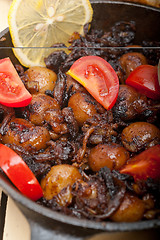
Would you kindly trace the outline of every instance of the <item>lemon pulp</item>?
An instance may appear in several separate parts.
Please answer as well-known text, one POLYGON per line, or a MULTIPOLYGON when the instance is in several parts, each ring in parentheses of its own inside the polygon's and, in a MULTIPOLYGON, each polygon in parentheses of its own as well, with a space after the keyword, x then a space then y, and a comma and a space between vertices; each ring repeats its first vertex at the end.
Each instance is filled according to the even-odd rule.
POLYGON ((82 35, 84 34, 83 29, 85 24, 91 22, 93 13, 93 11, 89 0, 22 0, 13 0, 9 12, 8 18, 9 28, 13 44, 15 48, 13 50, 16 56, 21 63, 23 65, 27 67, 36 66, 45 66, 44 58, 54 51, 54 48, 49 48, 58 43, 63 43, 67 46, 69 46, 68 41, 73 33, 76 32, 80 33, 82 35))

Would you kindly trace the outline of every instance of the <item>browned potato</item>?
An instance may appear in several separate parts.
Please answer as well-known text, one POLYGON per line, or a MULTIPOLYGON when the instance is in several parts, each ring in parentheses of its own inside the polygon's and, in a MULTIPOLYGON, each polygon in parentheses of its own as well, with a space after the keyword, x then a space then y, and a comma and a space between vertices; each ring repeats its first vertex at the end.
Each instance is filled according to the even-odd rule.
POLYGON ((41 149, 45 149, 47 147, 46 142, 48 142, 50 139, 50 135, 47 129, 43 127, 41 127, 35 126, 26 120, 24 119, 16 118, 11 120, 7 127, 8 128, 5 134, 5 135, 2 136, 2 143, 5 144, 9 143, 10 144, 14 144, 22 146, 26 151, 32 152, 37 151, 41 149))
POLYGON ((124 121, 132 120, 133 119, 137 116, 137 112, 134 107, 134 102, 136 102, 140 97, 140 95, 134 88, 127 85, 120 85, 119 90, 118 97, 116 102, 113 108, 113 110, 115 114, 115 116, 119 118, 124 121))
POLYGON ((121 135, 122 141, 123 144, 128 151, 132 152, 136 152, 142 149, 150 147, 155 145, 159 143, 160 141, 160 131, 157 127, 152 124, 145 122, 136 122, 131 124, 123 130, 121 135))
POLYGON ((31 102, 27 107, 26 109, 27 109, 29 113, 29 119, 33 124, 42 126, 44 122, 44 116, 46 111, 52 109, 60 109, 60 107, 56 100, 53 98, 44 94, 36 94, 38 95, 33 95, 31 102))
POLYGON ((119 170, 126 162, 129 158, 129 154, 127 150, 123 147, 117 144, 113 144, 113 143, 111 144, 100 144, 95 147, 91 149, 88 160, 90 168, 94 171, 98 171, 102 168, 106 166, 112 170, 113 169, 119 170))
POLYGON ((142 200, 133 195, 127 193, 124 198, 123 201, 120 206, 118 210, 111 216, 111 220, 115 221, 116 222, 132 222, 141 220, 143 216, 145 210, 145 206, 142 200))
POLYGON ((84 93, 83 93, 78 92, 71 96, 70 100, 69 98, 68 107, 71 107, 73 111, 75 118, 80 126, 82 126, 85 121, 89 118, 90 118, 95 114, 97 113, 95 103, 92 98, 88 95, 84 93))
POLYGON ((69 75, 67 75, 67 80, 66 81, 67 87, 67 91, 78 92, 82 92, 86 93, 87 91, 84 87, 69 75))
POLYGON ((36 66, 28 69, 25 73, 25 78, 24 76, 25 84, 27 88, 31 93, 32 94, 41 93, 45 93, 46 90, 50 90, 53 91, 57 77, 56 73, 51 70, 44 67, 40 67, 36 66))
POLYGON ((55 196, 61 192, 61 190, 69 186, 73 185, 76 181, 77 180, 82 178, 81 174, 80 173, 76 167, 70 165, 64 164, 63 165, 59 165, 53 166, 49 172, 41 181, 41 186, 43 190, 44 197, 48 200, 52 199, 55 196))
POLYGON ((147 60, 145 56, 143 54, 136 52, 130 52, 132 53, 127 53, 121 56, 121 58, 119 60, 121 66, 124 73, 125 73, 125 77, 127 78, 132 71, 137 67, 141 65, 147 64, 147 60))
POLYGON ((64 121, 63 114, 62 116, 62 111, 57 109, 50 109, 45 112, 44 118, 45 122, 49 124, 52 128, 53 131, 57 134, 66 134, 68 131, 67 125, 64 121))

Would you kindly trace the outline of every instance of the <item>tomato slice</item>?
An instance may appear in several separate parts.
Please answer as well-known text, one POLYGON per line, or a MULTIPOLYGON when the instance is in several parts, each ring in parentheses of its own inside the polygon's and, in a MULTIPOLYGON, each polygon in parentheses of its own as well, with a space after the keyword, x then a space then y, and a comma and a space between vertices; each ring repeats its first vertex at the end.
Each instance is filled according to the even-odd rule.
POLYGON ((41 187, 38 181, 32 172, 20 156, 11 149, 8 147, 2 144, 0 144, 0 166, 2 169, 13 183, 24 195, 31 199, 35 201, 42 197, 43 195, 41 187))
POLYGON ((129 160, 128 164, 123 167, 120 171, 120 173, 125 174, 129 174, 133 176, 135 180, 135 181, 140 180, 146 180, 147 178, 158 179, 160 178, 160 145, 156 145, 146 150, 129 160))
POLYGON ((11 107, 22 107, 27 106, 30 102, 32 98, 32 96, 27 90, 21 80, 19 76, 10 59, 9 58, 5 58, 0 60, 0 103, 6 106, 11 107))
POLYGON ((126 84, 131 86, 138 90, 141 93, 152 99, 156 100, 160 99, 160 86, 158 80, 158 70, 156 66, 148 65, 142 65, 140 66, 139 66, 134 70, 130 74, 126 81, 126 84))
POLYGON ((84 56, 86 57, 81 57, 81 58, 74 62, 70 69, 67 73, 85 87, 90 94, 106 109, 111 109, 115 103, 118 95, 119 87, 119 81, 118 77, 116 73, 110 64, 102 58, 97 56, 84 56))

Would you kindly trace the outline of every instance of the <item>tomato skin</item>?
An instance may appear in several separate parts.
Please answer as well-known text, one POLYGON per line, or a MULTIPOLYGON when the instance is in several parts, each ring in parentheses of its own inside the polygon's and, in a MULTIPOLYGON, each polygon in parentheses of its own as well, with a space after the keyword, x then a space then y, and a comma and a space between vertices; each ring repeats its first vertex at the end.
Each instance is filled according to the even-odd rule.
POLYGON ((146 65, 140 65, 142 66, 138 66, 133 72, 132 71, 126 81, 126 84, 131 86, 138 90, 141 93, 145 95, 149 98, 156 100, 160 99, 160 86, 158 80, 158 70, 156 66, 146 65))
POLYGON ((124 166, 120 171, 120 173, 124 174, 128 174, 133 176, 135 181, 140 180, 145 180, 148 178, 156 179, 160 179, 160 145, 156 145, 142 152, 138 155, 129 160, 127 165, 124 166))
POLYGON ((11 107, 22 107, 27 106, 30 102, 32 98, 32 96, 27 90, 21 80, 19 76, 10 59, 8 58, 3 58, 5 59, 0 59, 0 103, 6 106, 11 107))
POLYGON ((118 96, 119 85, 119 81, 118 77, 116 73, 110 64, 102 58, 97 56, 84 56, 86 57, 81 57, 81 58, 74 62, 70 69, 67 73, 85 87, 90 94, 106 109, 108 110, 112 108, 115 103, 118 96))
POLYGON ((2 144, 0 144, 0 166, 2 169, 13 183, 24 195, 31 199, 35 201, 42 197, 43 195, 41 187, 38 181, 32 172, 26 164, 19 155, 14 152, 13 150, 6 146, 2 144))

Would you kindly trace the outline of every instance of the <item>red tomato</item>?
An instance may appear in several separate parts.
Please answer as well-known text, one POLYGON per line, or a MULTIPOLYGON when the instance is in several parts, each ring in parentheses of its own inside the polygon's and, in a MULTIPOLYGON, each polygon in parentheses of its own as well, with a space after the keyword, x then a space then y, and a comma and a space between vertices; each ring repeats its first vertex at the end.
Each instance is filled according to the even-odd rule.
POLYGON ((27 106, 30 102, 32 98, 31 94, 28 92, 21 80, 19 76, 10 59, 9 58, 5 58, 0 60, 0 103, 6 106, 13 107, 22 107, 27 106))
POLYGON ((31 199, 35 201, 42 197, 43 195, 41 187, 38 181, 32 172, 26 164, 19 155, 14 152, 13 150, 2 144, 0 144, 0 166, 2 169, 13 183, 24 195, 31 199))
POLYGON ((119 87, 119 81, 118 77, 116 73, 110 64, 102 58, 101 58, 97 56, 84 56, 86 57, 81 57, 81 58, 74 62, 70 69, 67 73, 85 87, 90 94, 106 109, 111 109, 115 103, 118 95, 119 87))
POLYGON ((156 145, 144 151, 138 155, 129 160, 128 164, 123 167, 120 171, 120 173, 129 174, 133 176, 135 180, 146 180, 147 178, 151 178, 155 179, 160 178, 160 145, 156 145))
POLYGON ((142 66, 138 66, 133 72, 132 71, 126 81, 126 84, 131 86, 138 90, 141 93, 152 99, 156 100, 160 99, 160 86, 158 80, 158 70, 156 66, 146 65, 140 65, 142 66))

